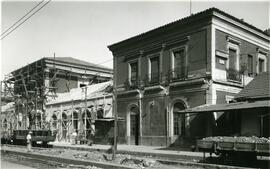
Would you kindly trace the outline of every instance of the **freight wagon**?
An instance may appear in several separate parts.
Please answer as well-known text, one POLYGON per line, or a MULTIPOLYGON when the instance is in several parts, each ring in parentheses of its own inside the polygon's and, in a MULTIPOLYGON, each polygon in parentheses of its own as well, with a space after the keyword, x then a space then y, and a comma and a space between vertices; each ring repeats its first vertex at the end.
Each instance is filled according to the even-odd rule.
POLYGON ((197 146, 198 150, 203 152, 204 154, 207 152, 216 154, 224 157, 233 158, 237 156, 237 158, 241 157, 246 159, 248 158, 252 160, 252 159, 256 159, 257 156, 269 156, 270 154, 270 139, 268 138, 259 138, 254 136, 252 137, 242 137, 244 136, 236 137, 223 137, 219 136, 221 137, 208 137, 203 139, 197 140, 197 146))

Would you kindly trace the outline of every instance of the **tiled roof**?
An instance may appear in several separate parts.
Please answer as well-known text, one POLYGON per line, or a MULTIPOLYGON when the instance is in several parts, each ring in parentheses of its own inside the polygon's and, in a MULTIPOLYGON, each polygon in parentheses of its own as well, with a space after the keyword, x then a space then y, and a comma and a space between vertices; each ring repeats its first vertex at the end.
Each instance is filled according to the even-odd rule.
MULTIPOLYGON (((81 60, 71 57, 55 57, 56 62, 57 61, 64 62, 68 63, 81 65, 93 67, 99 68, 113 70, 109 68, 101 65, 99 65, 92 63, 81 60)), ((55 58, 53 57, 46 57, 44 58, 52 60, 55 58)))
POLYGON ((158 31, 162 31, 176 24, 183 24, 188 22, 194 19, 203 17, 208 16, 212 16, 214 11, 221 14, 248 27, 257 31, 265 35, 269 36, 266 32, 248 23, 241 19, 235 17, 223 11, 213 7, 197 13, 180 19, 170 23, 164 25, 151 30, 140 34, 122 41, 116 43, 108 46, 110 49, 114 46, 124 42, 130 41, 132 39, 139 39, 143 37, 144 35, 154 33, 158 31))
POLYGON ((263 72, 255 77, 248 85, 244 87, 244 89, 239 92, 235 97, 236 100, 256 99, 265 98, 269 98, 270 96, 270 72, 263 72))

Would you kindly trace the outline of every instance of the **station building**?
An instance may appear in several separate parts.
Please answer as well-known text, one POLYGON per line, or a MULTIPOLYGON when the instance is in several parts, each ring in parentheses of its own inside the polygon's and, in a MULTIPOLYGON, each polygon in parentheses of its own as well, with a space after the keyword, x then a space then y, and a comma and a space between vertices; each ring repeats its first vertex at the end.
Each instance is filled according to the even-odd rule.
POLYGON ((117 112, 119 117, 126 120, 119 122, 118 139, 120 143, 140 145, 165 146, 175 145, 176 146, 186 147, 194 144, 196 139, 203 137, 212 135, 212 129, 207 124, 213 123, 216 117, 214 115, 204 116, 200 116, 189 113, 177 113, 185 109, 207 104, 216 104, 230 102, 238 92, 253 79, 256 75, 269 70, 269 35, 265 32, 227 13, 215 8, 211 8, 206 10, 181 19, 122 41, 108 46, 112 53, 114 58, 114 74, 116 93, 117 112))

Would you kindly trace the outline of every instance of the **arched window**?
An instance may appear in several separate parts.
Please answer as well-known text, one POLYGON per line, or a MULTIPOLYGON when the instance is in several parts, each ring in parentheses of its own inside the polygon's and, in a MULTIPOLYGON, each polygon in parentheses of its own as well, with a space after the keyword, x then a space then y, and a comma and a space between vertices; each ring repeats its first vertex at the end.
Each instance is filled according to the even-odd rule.
POLYGON ((79 110, 75 110, 74 112, 73 110, 73 128, 78 134, 78 127, 79 115, 78 114, 79 110))
POLYGON ((52 128, 54 131, 57 127, 57 117, 54 113, 52 116, 52 128))
POLYGON ((182 102, 178 102, 174 104, 173 109, 173 131, 174 135, 184 136, 185 134, 185 130, 186 126, 185 121, 185 114, 182 114, 177 111, 184 110, 185 108, 185 107, 183 103, 182 102))
POLYGON ((35 115, 35 121, 36 127, 37 129, 41 129, 42 120, 41 117, 41 111, 37 111, 35 115))
POLYGON ((86 116, 84 111, 84 113, 83 113, 82 118, 83 122, 82 120, 84 127, 85 133, 84 133, 86 137, 87 138, 88 138, 91 132, 91 113, 87 108, 86 112, 86 116))
POLYGON ((62 138, 66 139, 67 133, 67 120, 68 122, 67 116, 65 112, 63 112, 62 115, 62 138))

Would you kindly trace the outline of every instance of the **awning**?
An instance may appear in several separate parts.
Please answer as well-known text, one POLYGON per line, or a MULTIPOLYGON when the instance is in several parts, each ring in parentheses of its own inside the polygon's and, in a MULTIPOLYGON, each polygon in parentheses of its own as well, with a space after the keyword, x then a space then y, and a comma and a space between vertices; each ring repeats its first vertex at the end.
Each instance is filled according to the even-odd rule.
POLYGON ((210 112, 217 112, 233 110, 247 109, 260 108, 270 108, 270 100, 260 100, 262 101, 247 102, 243 102, 229 103, 223 104, 209 105, 207 104, 192 108, 190 108, 183 110, 177 112, 179 113, 193 113, 210 112))

